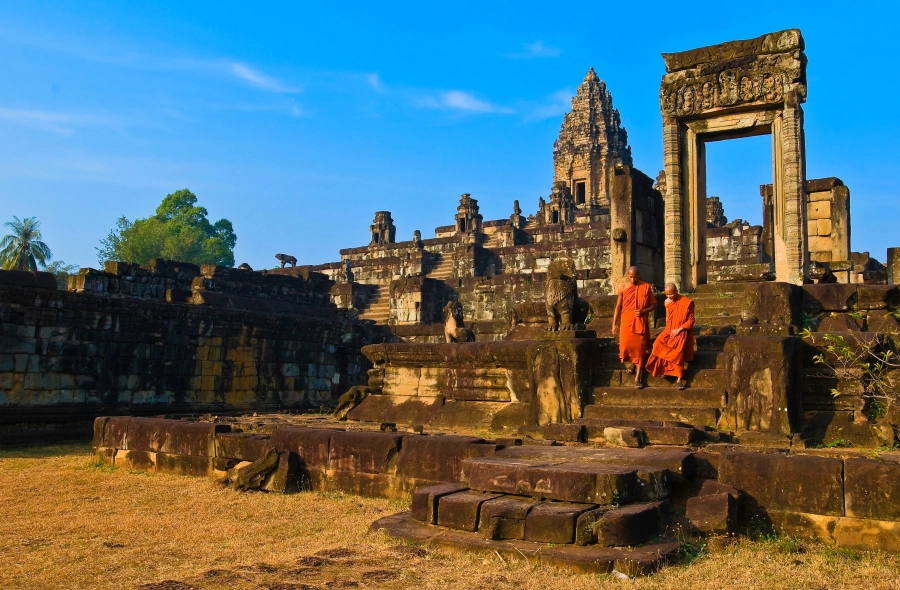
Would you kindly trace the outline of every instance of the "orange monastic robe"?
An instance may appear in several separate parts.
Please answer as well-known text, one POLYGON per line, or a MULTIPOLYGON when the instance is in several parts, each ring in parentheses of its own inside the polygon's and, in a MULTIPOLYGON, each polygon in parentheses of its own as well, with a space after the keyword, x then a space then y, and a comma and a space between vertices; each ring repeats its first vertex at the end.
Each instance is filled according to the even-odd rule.
POLYGON ((694 338, 692 329, 695 321, 694 314, 694 302, 685 296, 681 296, 676 300, 670 303, 666 309, 666 330, 658 336, 654 343, 652 353, 647 363, 646 370, 655 376, 666 375, 682 378, 684 369, 684 363, 694 360, 694 338), (686 328, 676 336, 672 337, 669 332, 678 328, 686 328))
POLYGON ((650 333, 647 313, 638 318, 634 313, 638 310, 654 306, 656 302, 656 298, 649 283, 640 283, 636 285, 628 285, 622 294, 622 304, 619 343, 620 358, 623 362, 627 360, 635 364, 642 364, 649 347, 650 333))

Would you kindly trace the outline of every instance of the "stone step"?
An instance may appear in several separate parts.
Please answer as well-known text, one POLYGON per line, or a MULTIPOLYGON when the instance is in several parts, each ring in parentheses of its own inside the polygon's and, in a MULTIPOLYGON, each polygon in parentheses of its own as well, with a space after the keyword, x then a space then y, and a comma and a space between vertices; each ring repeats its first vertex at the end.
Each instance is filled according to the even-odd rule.
POLYGON ((518 560, 524 558, 534 564, 564 568, 573 572, 587 574, 609 574, 614 570, 631 577, 652 573, 666 564, 677 560, 680 542, 668 540, 648 543, 635 548, 613 548, 596 545, 560 545, 553 543, 531 542, 523 540, 487 540, 483 534, 441 528, 414 519, 409 511, 379 519, 370 526, 370 532, 384 531, 391 538, 467 553, 475 552, 485 555, 499 555, 518 560))
POLYGON ((592 389, 593 405, 615 406, 691 407, 712 408, 719 408, 723 406, 724 388, 688 388, 684 390, 679 390, 673 387, 648 387, 638 390, 632 386, 620 387, 599 386, 592 389))
MULTIPOLYGON (((694 370, 705 369, 714 369, 719 368, 717 364, 721 353, 717 351, 701 351, 699 350, 695 352, 695 359, 688 366, 694 370)), ((612 343, 601 354, 601 361, 600 368, 603 370, 621 370, 626 369, 626 365, 619 360, 618 347, 618 343, 612 343)))
POLYGON ((697 406, 675 407, 640 406, 628 405, 603 405, 585 405, 583 417, 589 419, 652 420, 668 421, 672 420, 686 423, 699 427, 715 428, 720 415, 719 407, 705 407, 697 406))
POLYGON ((722 297, 718 298, 703 299, 699 301, 695 301, 695 315, 701 314, 708 315, 714 315, 714 312, 726 311, 730 313, 739 315, 744 305, 745 297, 722 297))
POLYGON ((750 288, 756 289, 756 283, 747 283, 735 282, 726 284, 718 283, 713 283, 700 285, 696 287, 693 293, 688 295, 692 298, 720 297, 724 294, 730 293, 744 297, 750 288))
POLYGON ((600 505, 622 505, 640 501, 653 501, 668 497, 671 493, 671 477, 665 468, 649 466, 634 466, 582 461, 567 462, 563 459, 514 459, 495 456, 463 460, 464 482, 469 488, 480 492, 514 494, 556 501, 600 505))
POLYGON ((697 324, 706 327, 733 327, 739 325, 742 321, 741 316, 738 314, 731 316, 698 316, 696 319, 697 324))
POLYGON ((634 467, 653 466, 666 469, 676 481, 681 481, 683 477, 693 477, 695 465, 693 456, 687 451, 671 449, 643 449, 625 448, 524 445, 498 448, 493 456, 495 458, 538 460, 549 462, 576 462, 597 463, 621 467, 626 466, 634 467))
POLYGON ((703 443, 709 440, 707 433, 692 426, 684 423, 672 421, 636 420, 602 420, 581 418, 574 422, 586 428, 586 437, 588 441, 599 439, 606 428, 630 428, 637 429, 643 432, 646 444, 657 445, 674 445, 683 446, 703 443))
MULTIPOLYGON (((724 372, 720 369, 694 369, 689 365, 684 377, 691 388, 717 387, 724 390, 724 372)), ((598 372, 595 382, 596 386, 631 387, 634 382, 634 375, 623 369, 617 370, 602 370, 598 372)), ((644 372, 642 377, 643 383, 649 387, 672 387, 675 381, 675 377, 656 377, 644 372)))

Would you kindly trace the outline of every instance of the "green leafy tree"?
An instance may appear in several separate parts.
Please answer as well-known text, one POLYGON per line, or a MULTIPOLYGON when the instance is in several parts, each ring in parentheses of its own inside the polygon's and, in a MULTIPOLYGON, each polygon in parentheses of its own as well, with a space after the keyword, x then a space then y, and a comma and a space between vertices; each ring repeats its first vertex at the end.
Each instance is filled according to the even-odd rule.
POLYGON ((228 266, 234 266, 234 249, 236 239, 231 222, 225 218, 212 223, 208 221, 206 208, 197 206, 197 197, 189 189, 182 189, 166 196, 152 217, 131 222, 124 215, 117 220, 116 226, 97 248, 100 263, 111 260, 145 264, 152 258, 160 258, 196 264, 214 264, 228 266))
POLYGON ((68 277, 78 271, 79 266, 75 264, 67 264, 60 260, 56 260, 47 265, 44 270, 54 274, 56 279, 57 284, 60 289, 67 289, 68 277))
POLYGON ((39 265, 43 268, 52 257, 49 247, 41 240, 40 223, 36 217, 26 218, 22 220, 14 216, 12 222, 5 222, 5 226, 11 228, 12 233, 5 236, 0 241, 0 267, 4 270, 14 270, 37 271, 39 265))

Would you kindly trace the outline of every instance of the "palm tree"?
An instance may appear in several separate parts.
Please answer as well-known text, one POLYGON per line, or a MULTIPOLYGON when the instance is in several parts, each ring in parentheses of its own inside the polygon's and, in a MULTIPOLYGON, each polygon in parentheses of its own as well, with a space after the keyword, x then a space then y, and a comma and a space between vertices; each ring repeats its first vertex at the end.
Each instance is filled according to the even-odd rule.
POLYGON ((38 271, 37 266, 46 267, 48 261, 53 257, 48 245, 41 241, 40 222, 34 217, 21 220, 14 216, 12 222, 6 222, 4 225, 12 229, 12 233, 5 236, 0 241, 0 267, 4 270, 15 270, 38 271))

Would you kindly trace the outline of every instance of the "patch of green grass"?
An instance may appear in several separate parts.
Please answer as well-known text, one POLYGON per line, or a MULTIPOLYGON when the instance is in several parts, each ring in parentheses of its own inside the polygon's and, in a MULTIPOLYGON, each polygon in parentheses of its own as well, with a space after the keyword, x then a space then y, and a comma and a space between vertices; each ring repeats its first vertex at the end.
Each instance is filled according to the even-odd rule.
POLYGON ((822 445, 825 448, 849 448, 854 446, 852 442, 843 438, 839 438, 822 445))

